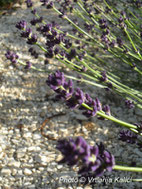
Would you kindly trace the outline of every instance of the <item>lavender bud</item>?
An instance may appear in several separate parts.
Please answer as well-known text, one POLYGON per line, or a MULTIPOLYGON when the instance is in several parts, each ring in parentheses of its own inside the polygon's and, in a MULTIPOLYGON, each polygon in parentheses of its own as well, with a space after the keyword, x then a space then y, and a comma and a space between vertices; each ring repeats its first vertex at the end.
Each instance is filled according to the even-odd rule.
POLYGON ((25 3, 26 3, 28 8, 32 7, 33 5, 32 1, 30 0, 26 0, 25 3))
POLYGON ((36 34, 32 34, 30 38, 29 37, 27 43, 31 45, 35 44, 37 41, 37 35, 36 34))
POLYGON ((36 15, 37 11, 38 10, 34 9, 30 12, 35 15, 36 15))
POLYGON ((129 100, 125 100, 125 104, 127 108, 131 109, 135 107, 134 103, 132 102, 134 101, 129 100))
POLYGON ((20 29, 21 30, 25 30, 27 26, 27 22, 24 20, 21 21, 16 24, 16 28, 20 29))
POLYGON ((32 63, 28 61, 26 63, 25 69, 30 69, 32 65, 32 63))
POLYGON ((111 116, 110 109, 109 105, 104 105, 102 110, 104 111, 106 115, 111 116))
POLYGON ((129 130, 122 130, 121 132, 120 130, 119 139, 120 140, 121 140, 125 142, 133 144, 136 143, 137 137, 137 135, 131 131, 129 130))
POLYGON ((17 63, 17 59, 20 57, 18 55, 10 51, 7 51, 5 55, 7 59, 9 59, 11 62, 12 63, 14 64, 17 63))

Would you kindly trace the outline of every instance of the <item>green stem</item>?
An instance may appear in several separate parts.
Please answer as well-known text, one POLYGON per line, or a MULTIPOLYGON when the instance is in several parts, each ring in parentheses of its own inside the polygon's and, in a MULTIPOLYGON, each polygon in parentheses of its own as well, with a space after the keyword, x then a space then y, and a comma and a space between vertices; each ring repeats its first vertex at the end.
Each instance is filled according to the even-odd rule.
MULTIPOLYGON (((130 41, 130 42, 132 45, 135 51, 136 52, 137 52, 137 48, 136 48, 134 43, 133 42, 133 41, 130 36, 126 28, 124 28, 124 30, 127 36, 130 41)), ((137 53, 141 60, 142 60, 142 57, 139 52, 137 53)))
POLYGON ((130 167, 118 165, 116 165, 112 168, 115 170, 127 171, 134 172, 142 172, 142 167, 130 167))
MULTIPOLYGON (((102 117, 112 121, 121 125, 127 128, 133 129, 137 129, 137 126, 133 125, 134 124, 130 124, 126 122, 120 120, 110 115, 106 115, 103 111, 97 111, 97 115, 101 116, 102 117)), ((87 104, 83 103, 81 105, 86 108, 90 110, 93 110, 93 108, 89 107, 87 104)))

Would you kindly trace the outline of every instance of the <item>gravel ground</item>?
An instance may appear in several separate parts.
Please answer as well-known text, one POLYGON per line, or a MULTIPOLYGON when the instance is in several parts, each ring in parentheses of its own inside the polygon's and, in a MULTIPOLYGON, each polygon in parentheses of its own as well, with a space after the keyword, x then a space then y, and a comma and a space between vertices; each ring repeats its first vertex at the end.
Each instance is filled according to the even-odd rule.
MULTIPOLYGON (((141 189, 141 183, 133 182, 126 183, 124 178, 141 178, 141 174, 131 173, 126 172, 114 171, 110 174, 105 174, 108 181, 104 186, 100 180, 98 180, 96 185, 83 187, 76 183, 65 179, 67 175, 71 179, 75 178, 76 179, 74 170, 69 170, 67 166, 57 164, 58 160, 62 158, 60 154, 56 149, 56 140, 64 137, 75 136, 83 136, 92 144, 100 141, 104 142, 107 147, 115 156, 116 160, 131 163, 129 162, 135 161, 142 166, 142 152, 134 145, 128 145, 118 140, 118 134, 121 128, 121 127, 109 121, 102 121, 95 118, 87 119, 77 110, 71 111, 65 108, 64 104, 61 102, 54 102, 54 93, 46 86, 45 82, 48 76, 48 73, 41 73, 34 71, 25 71, 22 66, 13 67, 5 58, 4 53, 8 48, 17 52, 23 61, 30 59, 28 52, 27 54, 28 47, 24 41, 20 38, 16 28, 15 27, 15 23, 22 19, 30 20, 31 16, 30 11, 27 11, 25 6, 23 4, 22 7, 5 15, 0 18, 0 73, 0 145, 0 185, 2 189, 51 189, 57 188, 60 189, 68 188, 66 189, 78 189, 105 188, 124 189, 128 188, 133 189, 141 189), (46 124, 45 129, 41 132, 40 127, 46 124), (117 182, 117 177, 122 178, 122 182, 117 182), (49 136, 45 138, 44 134, 49 136), (113 182, 108 180, 112 178, 113 182)), ((130 110, 126 109, 121 98, 111 92, 106 92, 94 87, 89 87, 82 83, 79 85, 83 90, 88 92, 94 97, 98 96, 102 103, 108 103, 111 107, 112 114, 118 118, 128 122, 133 123, 141 121, 142 112, 138 109, 130 110)), ((41 62, 34 61, 35 64, 40 67, 46 67, 52 70, 56 69, 51 62, 47 67, 41 62)), ((56 20, 55 15, 50 12, 43 12, 41 13, 50 20, 56 20)), ((37 9, 39 8, 39 3, 36 3, 37 9)))

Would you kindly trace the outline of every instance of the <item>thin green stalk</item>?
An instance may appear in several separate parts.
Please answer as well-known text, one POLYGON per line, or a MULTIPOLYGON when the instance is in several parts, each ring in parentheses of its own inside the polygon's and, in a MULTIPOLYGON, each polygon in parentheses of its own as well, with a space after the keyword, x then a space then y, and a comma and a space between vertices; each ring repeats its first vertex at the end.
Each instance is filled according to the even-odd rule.
MULTIPOLYGON (((110 120, 127 128, 132 129, 137 129, 137 126, 136 126, 132 124, 130 124, 126 122, 120 120, 110 115, 106 115, 103 111, 97 111, 96 115, 97 113, 97 115, 109 120, 110 120)), ((90 110, 93 110, 93 108, 89 107, 87 104, 83 103, 81 105, 86 108, 90 110)))
POLYGON ((65 74, 65 78, 66 77, 70 79, 76 80, 80 82, 84 82, 89 84, 92 85, 93 85, 100 88, 104 88, 106 87, 100 84, 95 83, 85 79, 81 78, 81 79, 71 76, 65 74))
MULTIPOLYGON (((137 51, 137 49, 133 41, 128 32, 126 28, 124 28, 124 30, 126 34, 129 39, 131 44, 133 47, 136 53, 137 51)), ((142 57, 140 53, 139 52, 137 53, 141 60, 142 60, 142 57)))
POLYGON ((130 167, 118 165, 116 165, 112 168, 115 170, 127 171, 134 172, 142 172, 142 167, 130 167))
MULTIPOLYGON (((33 66, 31 66, 31 69, 42 72, 49 72, 49 71, 37 68, 33 66)), ((25 66, 27 65, 19 60, 17 62, 22 65, 25 66)))

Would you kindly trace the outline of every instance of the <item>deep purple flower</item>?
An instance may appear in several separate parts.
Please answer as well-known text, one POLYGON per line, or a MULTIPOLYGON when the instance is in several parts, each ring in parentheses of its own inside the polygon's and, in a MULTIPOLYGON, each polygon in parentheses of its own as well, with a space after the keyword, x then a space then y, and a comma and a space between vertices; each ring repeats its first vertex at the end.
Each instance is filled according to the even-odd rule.
POLYGON ((28 38, 27 43, 31 45, 35 44, 37 41, 37 35, 35 34, 33 34, 28 38))
POLYGON ((107 35, 110 34, 110 30, 107 28, 103 31, 103 35, 107 35))
POLYGON ((41 0, 39 1, 43 4, 41 5, 44 6, 48 5, 49 1, 50 0, 41 0))
POLYGON ((125 104, 127 108, 131 109, 135 107, 134 103, 132 102, 134 101, 129 100, 125 100, 125 104))
POLYGON ((70 60, 72 60, 76 55, 76 50, 75 49, 71 49, 70 53, 69 53, 67 58, 70 60))
POLYGON ((71 99, 70 97, 70 99, 66 101, 66 105, 71 109, 74 109, 78 107, 79 105, 77 102, 75 97, 73 95, 71 99))
POLYGON ((102 109, 105 113, 106 115, 110 116, 111 114, 109 105, 104 105, 102 109))
POLYGON ((46 58, 53 58, 54 54, 53 49, 51 46, 49 49, 48 47, 48 51, 45 55, 46 58))
POLYGON ((57 71, 53 74, 50 74, 47 81, 46 82, 49 86, 51 89, 55 90, 59 88, 59 87, 64 85, 65 81, 65 78, 63 72, 57 71))
POLYGON ((37 12, 37 11, 38 10, 34 9, 30 11, 32 12, 31 13, 35 15, 37 12))
POLYGON ((75 92, 75 97, 79 105, 80 104, 81 105, 85 100, 85 96, 83 92, 80 88, 77 88, 75 92))
POLYGON ((57 149, 60 150, 64 157, 63 158, 59 163, 66 163, 71 166, 76 165, 78 164, 80 159, 80 154, 81 156, 84 152, 85 154, 85 148, 86 148, 88 144, 86 142, 82 137, 79 137, 75 140, 74 141, 71 137, 69 140, 59 140, 57 145, 57 149))
POLYGON ((7 51, 5 55, 7 59, 9 59, 13 64, 17 63, 17 61, 19 57, 16 53, 9 51, 7 51))
MULTIPOLYGON (((96 115, 98 110, 97 109, 96 101, 93 100, 90 106, 93 110, 89 110, 87 109, 84 113, 83 111, 83 115, 84 115, 89 118, 90 117, 92 117, 96 115)), ((86 109, 85 107, 84 109, 86 109)), ((87 105, 88 105, 88 104, 87 103, 87 105)), ((83 108, 82 107, 82 109, 83 109, 83 108)))
POLYGON ((71 39, 64 39, 63 41, 65 45, 65 46, 68 50, 72 45, 71 41, 69 40, 71 39))
POLYGON ((21 37, 28 38, 32 35, 32 31, 31 28, 26 28, 25 31, 24 30, 21 34, 21 37))
POLYGON ((107 81, 108 77, 107 79, 106 71, 102 71, 101 74, 100 81, 104 82, 107 81))
POLYGON ((47 9, 51 9, 52 8, 54 4, 52 0, 51 2, 48 3, 46 7, 47 9))
POLYGON ((28 8, 32 7, 33 5, 32 1, 30 0, 26 0, 25 3, 26 3, 28 8))
POLYGON ((36 25, 37 23, 41 23, 43 19, 43 17, 39 17, 41 18, 34 18, 29 22, 33 25, 36 25))
POLYGON ((32 63, 28 61, 26 63, 25 69, 30 69, 32 65, 32 63))
POLYGON ((55 48, 54 53, 56 56, 59 52, 59 48, 57 48, 59 47, 55 48))
POLYGON ((101 143, 97 146, 99 146, 99 153, 100 151, 99 155, 98 160, 99 158, 102 163, 102 165, 103 169, 104 169, 110 172, 112 171, 112 167, 115 165, 115 161, 114 157, 109 151, 105 150, 105 148, 103 144, 101 143))
POLYGON ((93 100, 87 92, 85 95, 86 99, 85 97, 85 103, 89 106, 92 104, 93 100))
POLYGON ((102 176, 105 171, 112 171, 112 169, 115 164, 114 156, 104 148, 102 148, 103 144, 92 146, 91 146, 81 137, 77 137, 74 141, 71 137, 69 140, 62 140, 58 141, 57 148, 62 153, 63 157, 63 159, 58 163, 65 163, 70 166, 76 165, 79 166, 80 170, 79 168, 78 174, 84 176, 90 174, 91 174, 95 177, 102 176))
MULTIPOLYGON (((62 72, 58 71, 57 70, 55 74, 50 74, 48 78, 47 83, 51 89, 53 89, 57 94, 56 98, 60 99, 64 99, 66 101, 66 105, 70 108, 73 109, 79 107, 80 110, 83 110, 83 115, 86 115, 84 116, 89 117, 97 115, 97 111, 101 111, 102 110, 102 106, 98 98, 97 97, 94 101, 89 95, 90 94, 84 94, 82 90, 78 88, 76 89, 73 88, 73 84, 72 80, 66 81, 62 72)), ((108 115, 110 115, 110 109, 108 105, 104 106, 103 111, 108 115)))
POLYGON ((136 143, 137 137, 137 135, 131 131, 129 130, 122 130, 121 132, 120 130, 119 139, 120 140, 121 140, 125 142, 133 144, 136 143))
POLYGON ((68 103, 68 101, 72 96, 74 92, 73 83, 71 79, 67 82, 66 80, 64 83, 62 86, 63 86, 63 90, 58 91, 61 93, 56 96, 58 98, 59 98, 67 100, 68 103))
POLYGON ((99 99, 97 97, 95 101, 96 101, 97 110, 100 111, 102 110, 102 105, 99 99))
POLYGON ((101 25, 106 23, 106 20, 104 19, 100 19, 99 22, 101 25))
POLYGON ((27 26, 27 22, 24 20, 21 21, 16 24, 16 28, 20 29, 21 30, 25 30, 27 26))

